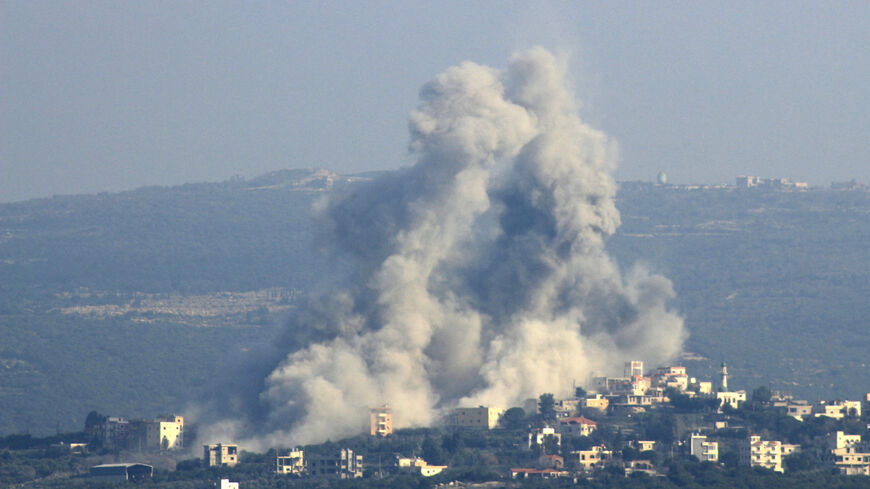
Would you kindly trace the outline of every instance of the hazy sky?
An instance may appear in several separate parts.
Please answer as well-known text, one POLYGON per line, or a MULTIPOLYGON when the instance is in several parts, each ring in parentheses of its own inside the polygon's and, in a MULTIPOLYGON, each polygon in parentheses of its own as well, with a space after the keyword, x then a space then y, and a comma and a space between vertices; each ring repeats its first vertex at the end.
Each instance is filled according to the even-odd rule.
POLYGON ((820 185, 853 178, 870 182, 870 2, 727 1, 723 2, 621 2, 610 1, 518 2, 501 1, 291 2, 0 1, 0 202, 57 194, 86 193, 253 176, 279 168, 326 167, 345 173, 408 165, 407 115, 416 105, 419 86, 449 66, 465 59, 501 67, 513 51, 537 45, 572 54, 574 80, 586 119, 617 139, 622 153, 617 178, 652 180, 658 170, 666 171, 671 182, 731 182, 738 173, 788 177, 820 185))

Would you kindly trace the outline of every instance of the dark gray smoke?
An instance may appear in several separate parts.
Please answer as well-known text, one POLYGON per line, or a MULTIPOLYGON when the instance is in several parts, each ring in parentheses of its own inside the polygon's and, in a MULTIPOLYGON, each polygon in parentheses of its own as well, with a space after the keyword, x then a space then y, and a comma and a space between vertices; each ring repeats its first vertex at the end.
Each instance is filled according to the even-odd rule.
MULTIPOLYGON (((390 403, 398 426, 420 426, 436 422, 443 410, 460 404, 510 406, 545 392, 568 395, 573 380, 584 381, 592 370, 605 371, 629 357, 660 363, 678 354, 685 336, 682 320, 665 305, 674 296, 670 281, 637 268, 624 278, 604 249, 604 241, 621 223, 613 201, 615 149, 604 134, 584 124, 566 80, 566 64, 541 47, 514 55, 503 72, 469 62, 448 69, 422 88, 419 108, 410 116, 411 149, 417 156, 417 164, 376 180, 326 204, 321 211, 345 270, 341 284, 311 303, 290 326, 300 345, 286 345, 287 355, 265 380, 259 401, 265 409, 258 423, 264 434, 247 443, 289 446, 359 433, 367 421, 368 407, 390 403)), ((243 422, 215 426, 236 431, 235 439, 244 438, 243 422)))

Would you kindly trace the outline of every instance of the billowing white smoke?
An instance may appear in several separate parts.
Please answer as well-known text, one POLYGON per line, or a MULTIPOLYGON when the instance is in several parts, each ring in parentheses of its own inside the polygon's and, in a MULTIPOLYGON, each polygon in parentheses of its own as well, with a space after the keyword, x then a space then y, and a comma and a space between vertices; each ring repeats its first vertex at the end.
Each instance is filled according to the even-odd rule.
POLYGON ((468 62, 448 69, 422 89, 420 107, 410 117, 411 149, 418 157, 415 166, 391 173, 326 204, 321 214, 329 225, 337 259, 346 267, 342 282, 302 311, 289 328, 297 343, 268 377, 259 399, 266 409, 257 424, 265 435, 257 437, 260 446, 280 446, 321 441, 358 433, 367 424, 368 408, 389 402, 398 427, 434 424, 445 409, 459 405, 491 405, 507 407, 545 392, 567 395, 574 381, 584 382, 592 370, 607 371, 629 358, 661 363, 677 354, 685 337, 681 319, 665 306, 673 294, 669 280, 635 269, 625 279, 604 250, 604 241, 621 223, 613 201, 615 150, 604 134, 584 124, 566 80, 565 63, 540 47, 513 56, 507 69, 500 71, 468 62))

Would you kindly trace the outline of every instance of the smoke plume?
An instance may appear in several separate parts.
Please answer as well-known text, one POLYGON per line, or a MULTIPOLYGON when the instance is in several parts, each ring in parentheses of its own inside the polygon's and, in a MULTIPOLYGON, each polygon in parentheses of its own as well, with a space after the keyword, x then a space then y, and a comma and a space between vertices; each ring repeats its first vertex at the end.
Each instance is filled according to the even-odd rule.
POLYGON ((681 318, 666 307, 674 293, 669 280, 637 268, 624 275, 605 251, 605 240, 621 223, 614 201, 615 144, 579 119, 578 105, 566 80, 566 63, 540 47, 513 55, 506 70, 498 70, 468 62, 449 68, 421 89, 419 107, 410 116, 411 148, 417 162, 412 166, 362 184, 322 205, 318 212, 328 230, 335 258, 344 268, 327 293, 315 298, 289 322, 281 359, 262 384, 255 432, 236 421, 236 439, 259 432, 247 445, 284 446, 322 441, 359 433, 368 421, 368 408, 389 402, 398 428, 435 424, 446 410, 459 405, 513 406, 546 392, 569 396, 573 382, 584 383, 592 371, 608 372, 628 358, 663 363, 679 352, 685 335, 681 318))

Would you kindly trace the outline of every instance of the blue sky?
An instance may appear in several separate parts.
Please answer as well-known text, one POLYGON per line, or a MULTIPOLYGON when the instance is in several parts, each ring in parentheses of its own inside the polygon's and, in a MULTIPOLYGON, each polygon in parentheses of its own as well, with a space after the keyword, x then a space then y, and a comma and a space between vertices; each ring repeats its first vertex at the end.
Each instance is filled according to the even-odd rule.
POLYGON ((727 2, 513 2, 507 1, 453 2, 196 2, 0 1, 0 203, 56 194, 88 193, 256 175, 279 168, 326 167, 343 173, 394 168, 412 163, 407 151, 407 115, 416 106, 419 87, 448 66, 467 59, 500 68, 513 51, 537 45, 571 55, 573 76, 584 119, 611 135, 620 145, 619 180, 652 180, 663 169, 672 183, 731 182, 738 173, 786 177, 819 185, 854 178, 870 183, 870 2, 731 1, 727 2))

